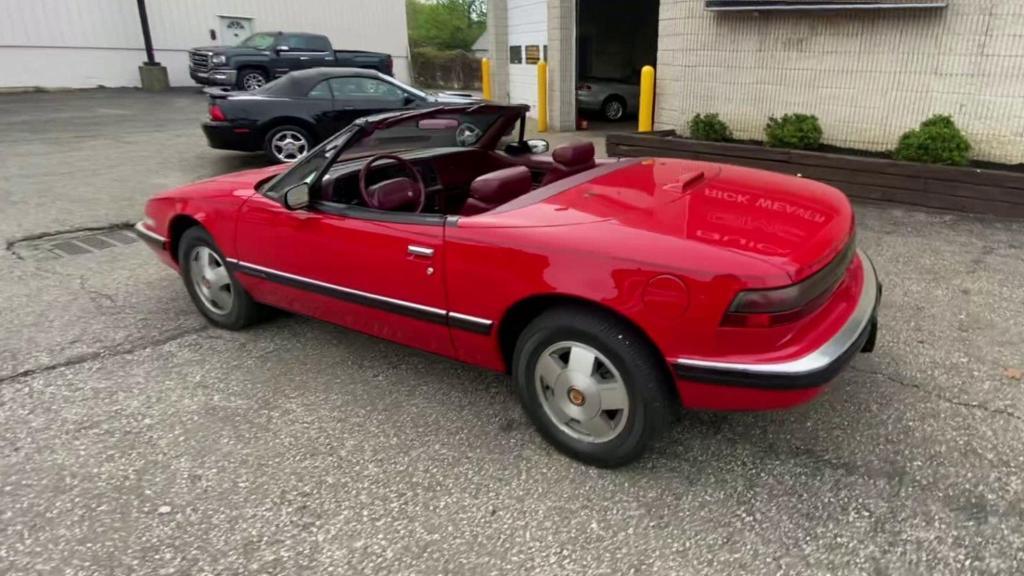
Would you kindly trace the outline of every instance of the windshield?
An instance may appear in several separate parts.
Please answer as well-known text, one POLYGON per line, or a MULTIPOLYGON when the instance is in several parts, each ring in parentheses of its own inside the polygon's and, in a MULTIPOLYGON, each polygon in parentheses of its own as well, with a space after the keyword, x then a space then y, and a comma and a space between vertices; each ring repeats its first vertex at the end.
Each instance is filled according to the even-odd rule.
MULTIPOLYGON (((415 149, 462 147, 476 147, 486 133, 505 117, 514 114, 517 119, 526 109, 480 105, 461 107, 412 110, 401 114, 387 113, 357 121, 317 147, 292 167, 267 184, 262 191, 267 197, 278 198, 286 190, 300 183, 312 184, 317 177, 329 168, 329 163, 377 154, 415 149)), ((515 124, 510 122, 509 129, 515 124)))
POLYGON ((293 166, 268 183, 264 189, 264 194, 271 198, 278 198, 287 190, 300 183, 311 184, 316 177, 336 153, 339 146, 344 144, 354 133, 361 129, 355 125, 350 125, 349 127, 339 132, 334 136, 313 149, 308 155, 293 166))
POLYGON ((412 149, 451 147, 474 147, 485 133, 502 117, 503 112, 492 110, 486 111, 441 113, 430 115, 430 119, 448 119, 451 123, 423 123, 424 118, 416 115, 388 126, 379 128, 367 136, 354 143, 344 151, 341 157, 346 158, 412 149))
POLYGON ((239 46, 260 49, 269 49, 274 43, 275 35, 264 33, 258 33, 248 37, 239 44, 239 46))

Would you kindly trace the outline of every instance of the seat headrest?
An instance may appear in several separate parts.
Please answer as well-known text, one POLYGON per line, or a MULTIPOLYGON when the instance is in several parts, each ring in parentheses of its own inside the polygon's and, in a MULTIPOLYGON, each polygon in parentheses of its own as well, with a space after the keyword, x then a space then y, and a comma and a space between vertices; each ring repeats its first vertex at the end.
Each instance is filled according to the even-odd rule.
POLYGON ((593 143, 588 141, 575 141, 558 146, 552 153, 552 157, 556 163, 566 166, 576 166, 590 163, 594 161, 595 153, 595 149, 593 143))
POLYGON ((485 203, 492 205, 497 205, 511 200, 529 192, 532 187, 532 181, 529 169, 524 166, 516 166, 488 173, 473 180, 470 187, 470 196, 485 203))
POLYGON ((378 183, 367 188, 367 197, 371 207, 380 210, 398 211, 404 209, 417 207, 419 201, 418 194, 419 188, 415 182, 408 178, 403 177, 386 180, 378 183))

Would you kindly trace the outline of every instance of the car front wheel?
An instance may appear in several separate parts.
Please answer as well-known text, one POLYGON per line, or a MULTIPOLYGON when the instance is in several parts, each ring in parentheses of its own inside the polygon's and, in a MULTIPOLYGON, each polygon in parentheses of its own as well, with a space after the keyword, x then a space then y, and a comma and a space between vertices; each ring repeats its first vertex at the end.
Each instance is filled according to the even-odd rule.
POLYGON ((605 100, 602 106, 602 114, 607 120, 616 121, 622 119, 626 112, 626 105, 624 100, 616 96, 612 96, 605 100))
POLYGON ((560 451, 583 462, 602 467, 615 467, 627 464, 638 458, 672 419, 675 402, 670 390, 671 383, 657 352, 635 328, 611 314, 585 308, 567 307, 552 310, 540 316, 528 325, 519 338, 513 362, 513 382, 523 407, 543 437, 560 451))
POLYGON ((226 329, 237 330, 252 324, 262 316, 262 308, 248 294, 226 266, 226 261, 208 233, 202 227, 196 226, 186 230, 179 243, 178 257, 183 280, 190 297, 197 308, 213 325, 226 329))
POLYGON ((248 91, 253 91, 264 86, 268 81, 266 74, 259 70, 255 69, 244 69, 238 73, 238 88, 248 91))

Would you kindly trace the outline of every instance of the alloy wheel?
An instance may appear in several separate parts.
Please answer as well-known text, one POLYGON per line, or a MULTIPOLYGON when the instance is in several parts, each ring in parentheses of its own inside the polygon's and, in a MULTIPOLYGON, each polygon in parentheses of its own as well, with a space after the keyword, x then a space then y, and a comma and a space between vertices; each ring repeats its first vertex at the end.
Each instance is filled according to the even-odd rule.
POLYGON ((308 151, 309 147, 307 140, 302 134, 291 130, 284 130, 275 134, 271 142, 271 149, 275 158, 282 162, 294 162, 305 156, 308 151))
POLYGON ((561 431, 576 439, 591 443, 601 443, 610 441, 620 434, 625 426, 629 414, 630 404, 628 392, 620 373, 608 359, 594 348, 578 342, 564 341, 549 346, 540 356, 537 362, 534 377, 537 393, 546 414, 561 431))
POLYGON ((189 271, 194 290, 206 307, 217 314, 224 315, 230 312, 233 304, 234 297, 232 284, 227 270, 223 262, 215 252, 206 246, 197 246, 190 255, 189 271))
POLYGON ((244 76, 242 82, 244 88, 248 91, 253 91, 265 85, 266 81, 262 74, 253 72, 255 73, 249 73, 244 76))
POLYGON ((618 120, 624 115, 624 106, 617 100, 611 100, 605 104, 604 111, 606 118, 610 120, 618 120))

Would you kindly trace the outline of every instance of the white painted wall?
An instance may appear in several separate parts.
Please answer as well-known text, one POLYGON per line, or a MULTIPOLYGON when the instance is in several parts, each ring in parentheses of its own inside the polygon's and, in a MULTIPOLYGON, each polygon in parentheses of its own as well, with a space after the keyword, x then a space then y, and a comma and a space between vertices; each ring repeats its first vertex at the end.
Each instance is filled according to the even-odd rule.
MULTIPOLYGON (((0 0, 0 88, 24 87, 77 88, 103 86, 139 86, 138 67, 145 58, 136 0, 0 0)), ((337 49, 357 49, 386 52, 394 57, 396 77, 408 81, 408 48, 405 0, 148 0, 147 9, 157 59, 167 67, 172 85, 192 85, 187 69, 187 50, 192 47, 220 43, 209 39, 209 29, 219 30, 218 14, 253 18, 255 30, 287 30, 327 34, 337 49)))
POLYGON ((547 32, 547 0, 508 0, 508 46, 523 46, 523 64, 509 64, 509 94, 511 103, 528 103, 531 107, 530 116, 536 116, 537 94, 537 66, 525 64, 525 46, 534 44, 542 47, 548 43, 547 32))

